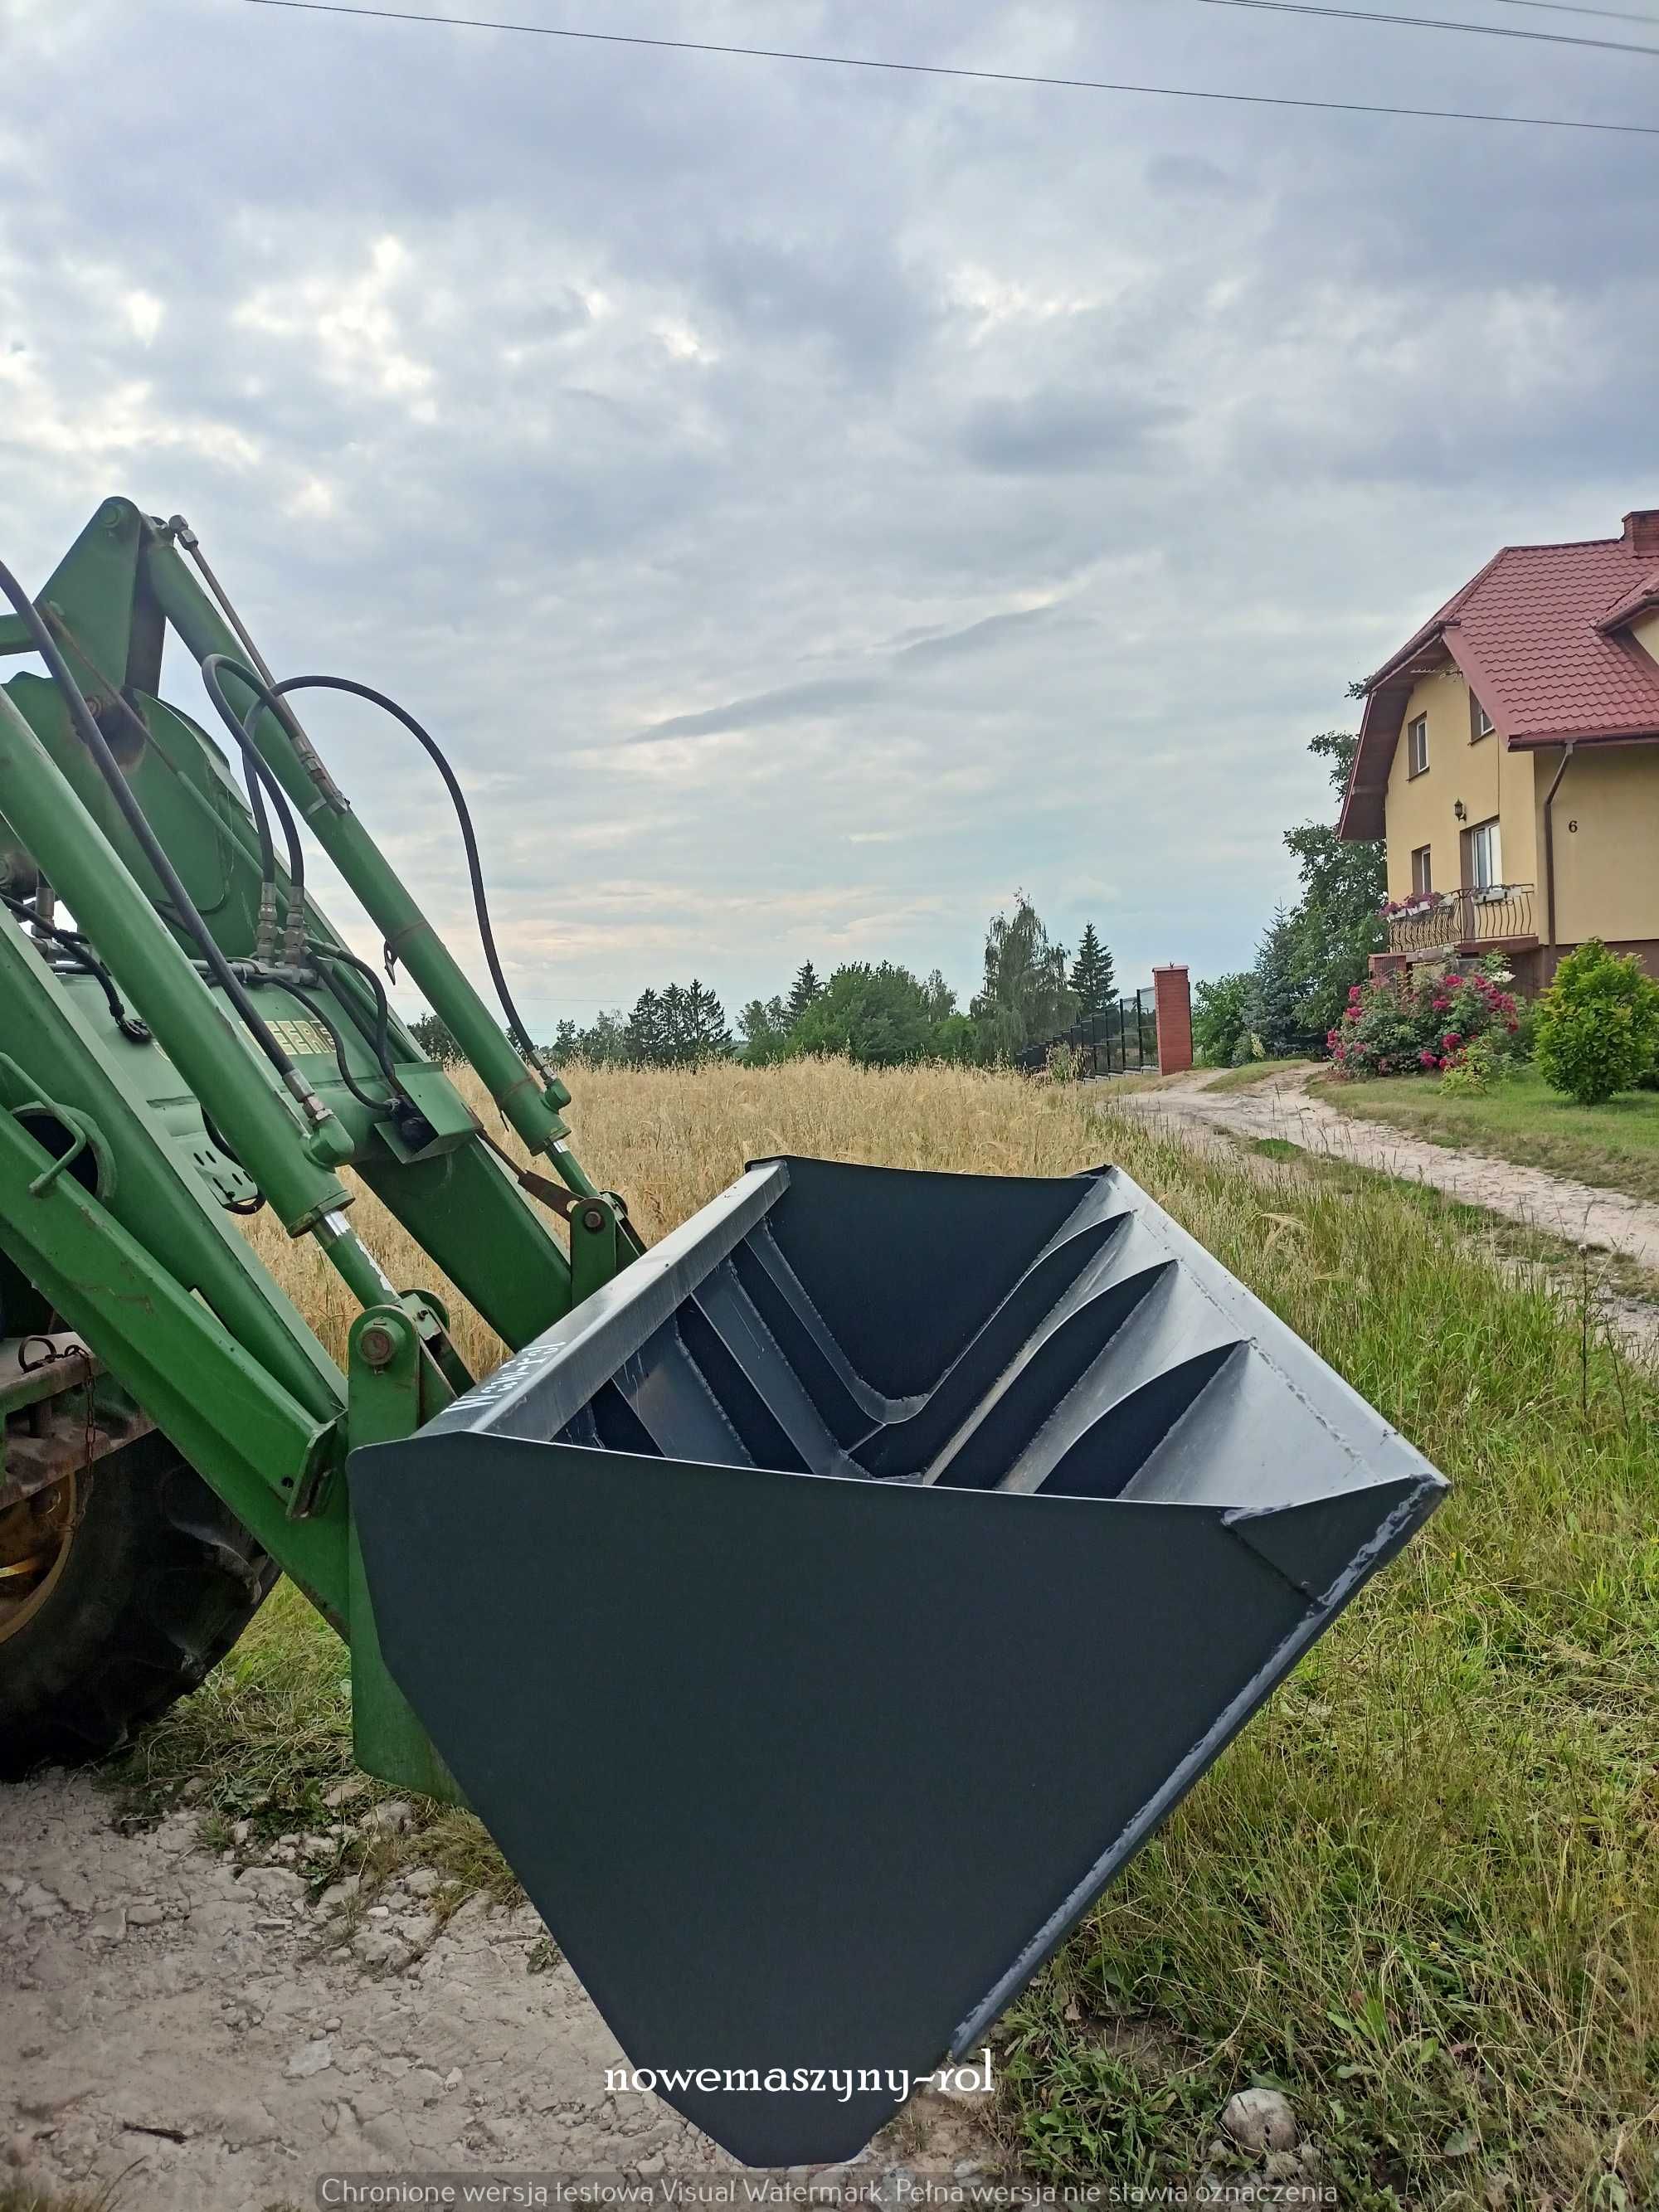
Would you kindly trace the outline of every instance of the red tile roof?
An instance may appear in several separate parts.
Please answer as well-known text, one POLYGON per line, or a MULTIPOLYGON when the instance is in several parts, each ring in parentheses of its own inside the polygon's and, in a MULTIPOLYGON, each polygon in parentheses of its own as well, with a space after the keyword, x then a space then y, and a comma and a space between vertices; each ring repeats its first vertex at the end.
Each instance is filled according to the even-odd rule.
POLYGON ((1338 830, 1344 838, 1373 838, 1383 835, 1383 797, 1408 696, 1425 669, 1450 660, 1464 673, 1508 748, 1659 739, 1659 664, 1619 627, 1659 601, 1659 574, 1651 548, 1638 552, 1628 532, 1623 538, 1504 549, 1370 679, 1359 743, 1338 830))
POLYGON ((1617 630, 1659 605, 1659 568, 1656 568, 1606 612, 1598 621, 1597 628, 1605 633, 1617 630))

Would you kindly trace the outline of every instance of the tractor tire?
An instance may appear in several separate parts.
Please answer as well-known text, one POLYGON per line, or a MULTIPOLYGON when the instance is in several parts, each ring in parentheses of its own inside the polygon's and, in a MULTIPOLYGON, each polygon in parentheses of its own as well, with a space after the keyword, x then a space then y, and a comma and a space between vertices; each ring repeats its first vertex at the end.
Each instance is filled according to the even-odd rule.
POLYGON ((0 1582, 0 1779, 16 1779, 42 1763, 77 1764, 120 1750, 134 1731, 195 1687, 234 1644, 279 1576, 276 1565, 161 1433, 152 1431, 71 1474, 33 1507, 56 1539, 50 1564, 20 1601, 0 1582))

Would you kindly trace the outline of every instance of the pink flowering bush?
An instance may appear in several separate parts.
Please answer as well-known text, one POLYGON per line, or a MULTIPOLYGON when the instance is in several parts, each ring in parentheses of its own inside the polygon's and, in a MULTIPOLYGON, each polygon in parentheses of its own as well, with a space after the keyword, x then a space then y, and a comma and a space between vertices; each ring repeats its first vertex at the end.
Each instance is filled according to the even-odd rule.
POLYGON ((1476 1046, 1480 1064, 1488 1066, 1521 1055, 1522 1012, 1519 1003, 1494 975, 1481 971, 1412 977, 1400 970, 1352 987, 1343 1018, 1328 1034, 1327 1042, 1337 1072, 1352 1077, 1442 1073, 1461 1067, 1476 1046))

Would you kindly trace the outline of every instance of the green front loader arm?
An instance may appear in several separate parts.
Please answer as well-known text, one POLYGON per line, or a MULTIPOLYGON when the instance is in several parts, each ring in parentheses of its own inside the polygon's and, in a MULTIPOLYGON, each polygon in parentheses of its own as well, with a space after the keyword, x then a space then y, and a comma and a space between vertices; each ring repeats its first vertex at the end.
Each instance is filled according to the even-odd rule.
MULTIPOLYGON (((188 529, 113 499, 100 509, 35 601, 75 687, 23 672, 0 696, 0 1302, 16 1312, 24 1284, 47 1303, 353 1645, 360 1759, 395 1779, 441 1790, 446 1778, 380 1662, 350 1522, 343 1462, 352 1444, 411 1432, 470 1383, 435 1297, 392 1282, 351 1223, 350 1168, 511 1347, 532 1342, 633 1251, 615 1202, 595 1191, 568 1146, 564 1089, 516 1050, 341 793, 289 707, 260 712, 251 732, 269 771, 451 1033, 526 1152, 542 1154, 567 1191, 577 1268, 462 1096, 382 1001, 313 899, 277 864, 273 908, 283 951, 272 957, 272 897, 253 817, 226 753, 198 721, 157 696, 164 635, 169 626, 198 662, 222 653, 257 678, 266 673, 233 610, 187 566, 188 529), (313 1237, 365 1311, 343 1375, 236 1227, 234 1214, 264 1200, 291 1236, 313 1237), (82 700, 210 938, 289 1055, 307 1112, 238 1018, 76 720, 82 700)), ((0 653, 33 650, 39 641, 24 616, 0 618, 0 653)), ((227 665, 223 688, 239 714, 254 708, 258 691, 227 665)))

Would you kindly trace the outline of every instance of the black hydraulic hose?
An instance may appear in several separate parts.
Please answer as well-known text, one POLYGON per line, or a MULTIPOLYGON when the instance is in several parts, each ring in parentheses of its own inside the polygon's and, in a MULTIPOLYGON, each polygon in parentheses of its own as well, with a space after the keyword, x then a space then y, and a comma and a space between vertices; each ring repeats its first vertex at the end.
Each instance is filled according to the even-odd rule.
POLYGON ((361 1011, 346 994, 338 995, 371 1045, 386 1080, 396 1086, 398 1081, 396 1066, 390 1055, 390 1004, 384 985, 374 967, 344 948, 307 940, 306 951, 314 963, 338 963, 362 976, 371 989, 375 1006, 375 1020, 372 1030, 361 1019, 361 1011))
MULTIPOLYGON (((283 722, 279 701, 295 690, 337 690, 367 701, 407 729, 442 778, 458 821, 473 895, 473 912, 477 917, 477 939, 484 949, 484 962, 507 1018, 507 1032, 532 1066, 538 1066, 533 1040, 507 986, 484 894, 484 876, 466 797, 440 745, 407 709, 368 684, 354 684, 351 677, 287 677, 279 684, 268 684, 225 653, 211 653, 201 666, 201 676, 228 667, 283 722)), ((242 732, 218 683, 211 680, 207 690, 233 730, 242 732)))
MULTIPOLYGON (((246 1170, 228 1141, 218 1130, 204 1105, 200 1109, 205 1135, 215 1148, 246 1174, 246 1170)), ((255 1185, 253 1199, 245 1201, 228 1200, 223 1201, 226 1211, 242 1218, 252 1218, 264 1209, 267 1202, 264 1194, 255 1185)))
POLYGON ((386 1117, 396 1110, 393 1102, 376 1098, 360 1086, 348 1065, 344 1039, 327 1012, 301 986, 285 979, 277 987, 302 1005, 328 1036, 333 1047, 340 1076, 349 1092, 377 1117, 386 1117))
POLYGON ((483 951, 512 1038, 530 1066, 539 1073, 537 1048, 511 995, 497 951, 483 878, 482 866, 469 808, 453 769, 434 739, 410 713, 386 694, 351 679, 315 676, 288 678, 270 688, 276 699, 299 690, 331 690, 364 699, 397 720, 419 743, 439 771, 453 803, 462 837, 483 951))
POLYGON ((259 848, 262 899, 268 898, 274 903, 276 893, 276 863, 274 845, 260 778, 247 749, 243 750, 244 778, 250 809, 255 826, 259 848))
POLYGON ((14 914, 61 948, 65 962, 82 973, 94 976, 100 986, 110 1013, 120 1033, 134 1042, 147 1043, 154 1041, 147 1024, 127 1011, 109 971, 93 953, 87 939, 79 933, 46 921, 27 901, 0 890, 0 901, 14 914))
POLYGON ((64 701, 73 726, 106 782, 134 838, 160 881, 182 927, 194 941, 252 1039, 312 1121, 323 1109, 295 1064, 263 1020, 196 907, 97 724, 46 621, 8 567, 0 562, 0 588, 21 619, 64 701))
POLYGON ((293 899, 297 907, 303 907, 305 883, 305 860, 298 825, 283 788, 253 744, 251 733, 252 723, 263 708, 263 702, 258 701, 247 717, 242 750, 246 773, 251 787, 256 780, 264 787, 283 831, 293 899))
MULTIPOLYGON (((302 897, 304 884, 304 856, 297 826, 284 791, 249 738, 242 745, 245 781, 257 826, 262 826, 262 872, 276 890, 274 857, 262 791, 269 793, 270 805, 283 829, 289 876, 295 899, 302 897)), ((264 710, 258 704, 252 713, 264 710)))
POLYGON ((302 903, 305 878, 303 850, 296 823, 283 788, 255 746, 252 733, 253 722, 270 702, 268 688, 231 654, 208 655, 201 665, 204 684, 218 712, 236 740, 241 756, 249 801, 260 842, 262 881, 270 884, 274 899, 276 886, 275 858, 264 794, 267 792, 283 831, 289 872, 295 898, 302 903), (217 670, 224 665, 260 693, 244 722, 239 722, 222 690, 217 670))
MULTIPOLYGON (((302 1005, 328 1036, 332 1045, 341 1079, 353 1096, 376 1115, 384 1117, 396 1111, 392 1103, 376 1098, 361 1088, 348 1066, 344 1041, 331 1017, 309 994, 306 988, 285 975, 264 976, 256 972, 252 977, 256 985, 263 981, 282 990, 302 1005)), ((228 1147, 216 1137, 220 1150, 228 1152, 228 1147)), ((217 977, 209 977, 210 988, 217 977)))

